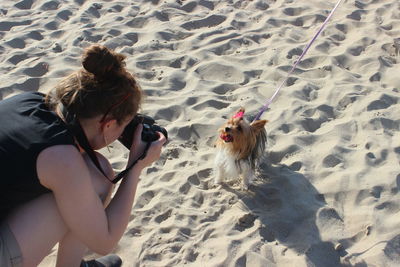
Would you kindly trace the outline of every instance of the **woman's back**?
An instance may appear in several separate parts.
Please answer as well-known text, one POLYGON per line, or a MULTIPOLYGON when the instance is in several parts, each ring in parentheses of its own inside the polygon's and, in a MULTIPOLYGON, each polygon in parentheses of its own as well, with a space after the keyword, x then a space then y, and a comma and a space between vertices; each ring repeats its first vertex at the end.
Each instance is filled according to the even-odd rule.
POLYGON ((49 190, 40 184, 36 170, 36 159, 40 152, 46 148, 54 145, 67 144, 74 144, 74 140, 63 122, 54 112, 49 110, 47 106, 44 102, 44 95, 37 92, 33 93, 23 93, 4 100, 0 101, 0 119, 1 123, 0 132, 0 167, 2 171, 0 179, 0 187, 9 189, 0 193, 0 221, 7 215, 8 211, 13 209, 20 204, 30 200, 42 194, 50 192, 49 190))

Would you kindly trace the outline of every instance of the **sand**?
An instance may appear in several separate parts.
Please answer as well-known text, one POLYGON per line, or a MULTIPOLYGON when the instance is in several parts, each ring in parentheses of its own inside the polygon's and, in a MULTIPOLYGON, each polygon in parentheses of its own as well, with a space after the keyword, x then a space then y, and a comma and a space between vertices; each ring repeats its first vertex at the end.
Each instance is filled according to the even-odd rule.
MULTIPOLYGON (((247 193, 234 181, 220 188, 213 185, 214 143, 218 127, 241 106, 246 107, 248 119, 254 116, 272 94, 334 6, 337 1, 251 0, 168 0, 116 1, 2 0, 0 4, 0 94, 2 99, 26 91, 49 91, 62 77, 79 68, 82 49, 93 43, 100 43, 127 55, 127 67, 136 74, 146 96, 142 112, 153 117, 169 131, 170 139, 159 161, 146 170, 139 187, 128 228, 115 251, 124 261, 123 266, 348 266, 400 266, 400 121, 398 116, 400 108, 400 2, 379 0, 343 1, 327 26, 295 70, 262 118, 267 119, 268 145, 254 186, 247 193)), ((118 173, 125 167, 127 150, 116 141, 110 152, 104 151, 118 173)), ((54 266, 57 253, 55 248, 39 266, 43 267, 54 266)), ((89 253, 87 259, 97 256, 89 253)))

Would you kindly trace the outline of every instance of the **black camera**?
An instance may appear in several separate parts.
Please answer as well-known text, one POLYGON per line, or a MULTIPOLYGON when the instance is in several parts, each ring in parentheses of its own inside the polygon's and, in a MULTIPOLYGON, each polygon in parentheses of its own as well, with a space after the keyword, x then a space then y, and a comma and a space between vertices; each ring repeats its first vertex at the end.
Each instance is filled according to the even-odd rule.
POLYGON ((141 139, 145 142, 152 142, 158 140, 160 136, 156 133, 158 132, 162 133, 168 140, 168 134, 166 129, 160 126, 155 124, 155 120, 152 117, 141 114, 137 114, 132 120, 125 128, 122 134, 118 139, 126 148, 130 149, 132 144, 134 133, 136 128, 139 123, 143 123, 143 130, 141 135, 141 139))

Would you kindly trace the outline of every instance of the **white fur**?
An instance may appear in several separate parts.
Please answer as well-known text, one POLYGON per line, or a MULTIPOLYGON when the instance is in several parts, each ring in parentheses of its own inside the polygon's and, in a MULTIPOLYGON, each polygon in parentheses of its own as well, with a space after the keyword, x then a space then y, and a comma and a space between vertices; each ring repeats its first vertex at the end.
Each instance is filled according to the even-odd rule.
POLYGON ((220 184, 229 178, 229 180, 234 179, 242 178, 242 183, 243 187, 247 190, 252 181, 254 177, 254 173, 248 161, 246 160, 237 160, 235 156, 230 153, 227 149, 222 148, 218 148, 214 163, 215 183, 220 184))

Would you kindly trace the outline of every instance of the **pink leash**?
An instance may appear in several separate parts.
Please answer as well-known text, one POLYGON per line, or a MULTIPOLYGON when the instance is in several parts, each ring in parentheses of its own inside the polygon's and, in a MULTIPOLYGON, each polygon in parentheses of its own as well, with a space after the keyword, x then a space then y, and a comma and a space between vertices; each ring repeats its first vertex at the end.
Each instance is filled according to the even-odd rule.
POLYGON ((300 56, 296 61, 286 76, 286 77, 277 88, 274 93, 272 97, 269 99, 267 101, 263 106, 253 121, 259 120, 262 115, 267 109, 277 95, 281 89, 283 85, 287 80, 303 57, 307 52, 311 46, 325 27, 328 22, 334 13, 341 2, 343 0, 338 0, 337 4, 335 6, 330 13, 311 41, 308 44, 300 56))

